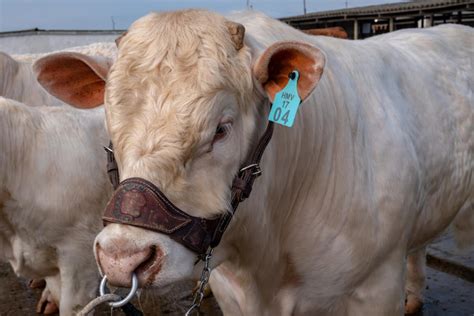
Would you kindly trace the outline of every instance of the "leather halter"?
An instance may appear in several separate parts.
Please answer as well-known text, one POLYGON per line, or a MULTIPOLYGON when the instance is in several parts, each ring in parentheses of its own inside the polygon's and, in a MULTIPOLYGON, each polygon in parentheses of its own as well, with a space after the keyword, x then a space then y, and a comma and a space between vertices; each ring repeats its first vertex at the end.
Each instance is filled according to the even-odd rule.
POLYGON ((253 151, 246 162, 234 178, 231 191, 231 202, 232 210, 227 211, 222 215, 216 218, 210 219, 195 217, 190 215, 176 207, 155 185, 148 181, 140 178, 130 178, 119 183, 119 172, 112 148, 112 144, 106 149, 108 158, 107 167, 108 174, 115 191, 106 208, 103 216, 104 226, 108 223, 117 223, 135 226, 169 235, 173 239, 199 255, 204 255, 209 247, 213 248, 217 246, 236 211, 239 204, 250 196, 254 180, 262 173, 259 164, 265 149, 273 135, 273 123, 269 122, 267 128, 253 151))

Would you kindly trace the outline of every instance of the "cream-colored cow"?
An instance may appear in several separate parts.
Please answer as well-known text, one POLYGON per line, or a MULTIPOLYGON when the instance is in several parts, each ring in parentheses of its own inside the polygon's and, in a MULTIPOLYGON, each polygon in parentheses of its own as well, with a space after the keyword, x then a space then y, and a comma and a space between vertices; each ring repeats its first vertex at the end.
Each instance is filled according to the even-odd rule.
MULTIPOLYGON (((46 92, 37 81, 30 61, 43 57, 36 65, 38 69, 48 70, 49 80, 64 80, 53 68, 43 69, 41 60, 48 61, 47 53, 33 58, 29 56, 18 56, 14 59, 8 55, 0 53, 0 95, 11 99, 0 97, 0 260, 8 261, 17 275, 46 280, 45 288, 37 305, 37 312, 54 313, 59 308, 61 315, 72 315, 74 310, 79 309, 95 296, 98 284, 98 275, 92 250, 93 240, 100 229, 102 210, 111 193, 111 186, 107 179, 103 146, 109 143, 105 129, 103 109, 78 110, 66 105, 46 92)), ((111 61, 102 57, 93 57, 71 52, 62 54, 62 59, 53 58, 64 68, 77 73, 87 64, 87 71, 99 63, 109 65, 111 61)), ((102 76, 98 83, 104 85, 103 79, 107 73, 98 67, 94 76, 102 76)), ((80 88, 90 92, 91 81, 80 88)), ((87 52, 97 44, 82 47, 87 52)))
POLYGON ((38 83, 35 75, 29 62, 22 62, 15 59, 5 53, 0 52, 0 96, 18 101, 32 106, 43 105, 62 105, 61 101, 53 97, 44 90, 38 83))
MULTIPOLYGON (((63 105, 63 103, 49 94, 38 84, 35 73, 33 72, 32 65, 35 61, 50 54, 59 52, 61 51, 37 54, 24 54, 11 56, 5 53, 0 51, 0 96, 18 101, 31 106, 54 105, 63 105)), ((99 58, 105 58, 114 59, 117 51, 114 43, 109 43, 104 42, 100 43, 95 43, 83 46, 72 47, 60 52, 66 51, 72 53, 77 53, 89 56, 95 56, 99 58)), ((72 65, 63 65, 66 67, 72 65)))
MULTIPOLYGON (((107 122, 122 180, 137 176, 153 183, 179 208, 196 217, 212 218, 229 210, 232 180, 267 126, 270 102, 287 83, 290 72, 299 70, 298 92, 303 101, 292 128, 277 126, 261 163, 263 174, 255 183, 251 197, 240 206, 212 259, 211 287, 225 315, 402 315, 404 310, 405 289, 408 296, 408 309, 417 307, 423 298, 423 248, 458 217, 454 224, 461 241, 472 241, 474 224, 474 188, 473 47, 465 44, 473 39, 474 31, 468 27, 450 25, 421 30, 405 30, 361 41, 349 41, 306 35, 282 23, 253 12, 227 18, 205 11, 188 10, 168 13, 152 13, 135 22, 120 42, 118 57, 108 75, 105 97, 107 122)), ((164 234, 122 224, 108 224, 96 238, 96 256, 102 271, 115 285, 129 285, 133 273, 137 274, 140 284, 163 288, 179 279, 197 277, 203 265, 194 266, 195 254, 164 234)), ((75 86, 53 85, 56 95, 76 95, 75 86)), ((86 94, 76 100, 89 108, 99 101, 86 94)), ((124 213, 139 218, 139 204, 126 204, 135 209, 124 213)))

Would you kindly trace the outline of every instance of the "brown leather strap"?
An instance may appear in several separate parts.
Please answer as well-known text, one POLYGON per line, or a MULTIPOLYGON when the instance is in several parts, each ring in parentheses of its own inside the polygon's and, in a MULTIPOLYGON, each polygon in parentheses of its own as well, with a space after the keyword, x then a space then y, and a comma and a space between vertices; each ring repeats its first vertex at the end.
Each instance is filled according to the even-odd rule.
POLYGON ((240 202, 244 201, 250 195, 254 181, 261 173, 259 165, 264 152, 273 134, 273 123, 269 122, 267 128, 246 162, 234 179, 232 186, 231 204, 232 210, 215 219, 209 219, 194 217, 179 209, 152 183, 140 178, 129 178, 119 184, 119 174, 117 164, 115 160, 111 143, 109 148, 105 148, 108 154, 107 170, 111 181, 116 191, 107 206, 103 217, 104 223, 118 223, 136 226, 166 234, 189 249, 201 255, 205 254, 209 247, 214 248, 219 244, 225 231, 234 215, 240 202))
POLYGON ((107 171, 109 178, 109 179, 113 186, 114 190, 116 190, 119 185, 120 181, 118 167, 115 157, 113 153, 113 147, 112 142, 109 142, 109 146, 104 148, 107 154, 107 171))
POLYGON ((205 219, 192 216, 182 211, 178 208, 170 201, 166 197, 155 185, 148 181, 140 178, 130 178, 121 182, 116 192, 106 207, 103 217, 104 222, 109 223, 118 223, 136 226, 166 234, 176 241, 182 244, 191 250, 200 254, 205 253, 210 244, 212 236, 221 218, 209 219, 205 219))
POLYGON ((215 232, 210 246, 213 248, 219 244, 225 231, 236 212, 239 204, 247 198, 249 197, 253 187, 253 184, 256 178, 261 175, 260 162, 264 152, 273 134, 273 122, 270 121, 264 133, 260 139, 255 149, 250 156, 250 157, 233 180, 231 200, 232 213, 228 212, 222 215, 221 221, 215 232))

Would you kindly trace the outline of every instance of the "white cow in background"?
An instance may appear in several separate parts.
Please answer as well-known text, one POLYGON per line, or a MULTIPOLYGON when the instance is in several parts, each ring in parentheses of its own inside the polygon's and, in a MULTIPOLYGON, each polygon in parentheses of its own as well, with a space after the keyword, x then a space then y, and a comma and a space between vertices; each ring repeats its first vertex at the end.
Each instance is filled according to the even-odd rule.
MULTIPOLYGON (((33 62, 40 58, 53 53, 57 53, 61 51, 38 54, 27 54, 10 56, 5 53, 0 51, 0 96, 7 98, 13 99, 31 106, 44 105, 63 105, 63 103, 45 91, 38 83, 32 68, 33 62)), ((72 47, 62 51, 72 52, 89 56, 93 56, 114 59, 117 51, 115 43, 107 43, 95 43, 84 46, 72 47)))
POLYGON ((61 315, 70 315, 95 296, 98 283, 98 275, 92 251, 93 239, 102 226, 101 216, 103 208, 112 190, 107 177, 105 165, 106 157, 102 146, 108 144, 108 137, 104 127, 104 114, 102 108, 85 111, 66 107, 33 107, 0 97, 0 255, 10 263, 16 274, 26 277, 46 280, 46 288, 39 306, 49 301, 58 305, 61 315))
POLYGON ((6 53, 0 52, 0 96, 18 101, 32 106, 41 105, 61 105, 63 103, 46 92, 38 83, 35 75, 29 62, 17 61, 6 53))
MULTIPOLYGON (((46 287, 38 304, 37 312, 52 313, 58 305, 61 315, 71 315, 95 296, 98 283, 98 275, 92 252, 93 239, 102 225, 101 216, 104 205, 111 193, 111 188, 105 170, 105 153, 102 146, 108 144, 108 137, 105 130, 103 109, 78 110, 66 105, 58 107, 44 105, 64 104, 47 93, 39 84, 29 62, 18 62, 5 54, 0 56, 1 67, 0 76, 8 81, 0 81, 1 87, 7 87, 5 95, 27 104, 0 97, 0 257, 9 261, 16 274, 26 277, 46 280, 46 287)), ((64 66, 78 70, 86 63, 90 66, 98 65, 96 61, 110 65, 111 61, 100 57, 91 57, 77 53, 68 53, 72 58, 62 60, 64 66)), ((107 73, 98 66, 96 70, 102 85, 107 73)), ((38 61, 46 60, 48 56, 38 61)))

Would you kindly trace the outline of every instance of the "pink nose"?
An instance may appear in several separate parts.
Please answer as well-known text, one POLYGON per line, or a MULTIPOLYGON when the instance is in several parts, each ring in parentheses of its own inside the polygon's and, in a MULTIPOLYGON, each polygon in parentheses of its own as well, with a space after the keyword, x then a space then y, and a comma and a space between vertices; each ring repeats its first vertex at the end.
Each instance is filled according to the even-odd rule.
POLYGON ((137 275, 140 288, 152 283, 154 278, 158 273, 161 267, 162 252, 157 246, 149 246, 142 249, 133 248, 131 244, 123 242, 112 243, 113 247, 102 247, 97 241, 96 248, 97 261, 104 275, 106 275, 109 283, 116 286, 125 287, 130 287, 133 272, 137 275))

